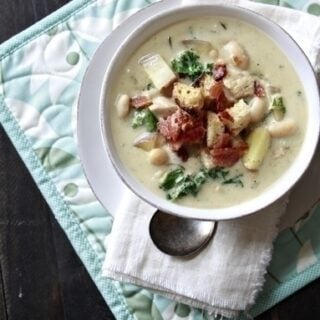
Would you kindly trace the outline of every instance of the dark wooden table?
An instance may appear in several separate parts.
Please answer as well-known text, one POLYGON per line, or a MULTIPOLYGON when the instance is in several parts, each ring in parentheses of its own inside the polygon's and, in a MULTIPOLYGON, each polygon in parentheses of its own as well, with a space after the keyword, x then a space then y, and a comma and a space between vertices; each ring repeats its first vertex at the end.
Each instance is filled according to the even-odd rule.
MULTIPOLYGON (((0 126, 0 320, 88 320, 92 319, 109 320, 114 318, 57 222, 10 142, 0 126)), ((0 42, 2 42, 68 2, 68 0, 0 0, 0 42)), ((320 319, 320 280, 317 280, 280 304, 257 318, 257 320, 293 320, 320 319)))

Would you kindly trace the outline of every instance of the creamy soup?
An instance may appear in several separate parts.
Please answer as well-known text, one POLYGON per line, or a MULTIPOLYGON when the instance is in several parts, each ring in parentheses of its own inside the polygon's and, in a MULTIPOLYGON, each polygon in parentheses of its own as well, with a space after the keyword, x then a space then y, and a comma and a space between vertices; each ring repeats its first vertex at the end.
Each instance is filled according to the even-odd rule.
POLYGON ((170 26, 150 38, 134 52, 125 64, 113 91, 114 111, 110 113, 113 137, 120 159, 135 178, 155 193, 179 204, 201 208, 216 208, 232 206, 257 196, 282 175, 296 156, 303 140, 306 123, 306 101, 301 83, 295 71, 285 55, 269 37, 249 24, 226 17, 205 17, 178 23, 170 26))

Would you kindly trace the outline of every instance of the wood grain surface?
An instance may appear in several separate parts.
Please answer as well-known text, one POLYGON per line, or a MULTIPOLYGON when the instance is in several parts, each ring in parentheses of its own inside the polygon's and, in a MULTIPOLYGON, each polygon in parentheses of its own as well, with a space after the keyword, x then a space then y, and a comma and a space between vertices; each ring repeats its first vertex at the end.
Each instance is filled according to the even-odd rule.
MULTIPOLYGON (((1 127, 0 132, 0 320, 89 320, 93 319, 110 320, 114 318, 94 284, 62 231, 26 169, 1 127)), ((54 10, 68 2, 67 0, 0 0, 0 42, 4 41, 20 31, 31 25, 54 10)), ((320 319, 320 281, 317 280, 256 319, 261 320, 293 320, 320 319)))

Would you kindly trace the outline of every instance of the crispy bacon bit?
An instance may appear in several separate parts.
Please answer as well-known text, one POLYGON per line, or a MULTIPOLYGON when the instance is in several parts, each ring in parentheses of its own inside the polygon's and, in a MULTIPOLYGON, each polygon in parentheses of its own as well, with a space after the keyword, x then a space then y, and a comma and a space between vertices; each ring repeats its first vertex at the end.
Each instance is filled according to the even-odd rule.
POLYGON ((171 147, 174 151, 178 150, 184 145, 201 143, 205 135, 205 131, 202 117, 193 116, 180 109, 165 119, 160 119, 158 124, 158 128, 160 132, 166 139, 170 143, 171 147))
POLYGON ((248 148, 248 144, 243 140, 239 137, 235 137, 237 138, 234 138, 233 142, 233 146, 242 152, 245 152, 248 148))
POLYGON ((264 87, 257 81, 254 81, 254 92, 257 97, 265 97, 266 95, 264 87))
POLYGON ((234 122, 234 119, 233 118, 228 111, 225 110, 223 111, 218 114, 219 118, 221 121, 221 122, 225 124, 230 122, 234 122))
POLYGON ((248 145, 240 138, 233 139, 229 133, 225 133, 219 137, 219 139, 210 152, 213 158, 214 162, 216 166, 229 167, 233 166, 237 162, 239 161, 244 154, 248 147, 248 145))
POLYGON ((215 81, 219 81, 223 79, 227 74, 227 69, 225 64, 218 64, 214 66, 213 75, 213 77, 215 81))
POLYGON ((176 153, 183 162, 185 162, 189 159, 189 155, 188 150, 184 147, 183 146, 179 148, 180 149, 176 151, 176 153))
POLYGON ((233 102, 228 100, 224 92, 224 86, 222 82, 219 82, 213 86, 212 87, 210 90, 210 95, 213 100, 214 100, 215 104, 215 112, 221 112, 230 107, 233 105, 233 102))
POLYGON ((227 133, 223 133, 218 137, 217 141, 214 146, 214 148, 228 148, 232 146, 232 138, 231 134, 227 133))
POLYGON ((131 106, 137 109, 145 108, 151 105, 152 104, 152 100, 149 97, 145 96, 136 96, 131 98, 131 106))
POLYGON ((233 166, 236 162, 238 162, 242 155, 242 153, 240 153, 238 149, 234 148, 220 148, 216 149, 213 149, 211 153, 213 157, 215 165, 218 166, 225 167, 229 167, 233 166))

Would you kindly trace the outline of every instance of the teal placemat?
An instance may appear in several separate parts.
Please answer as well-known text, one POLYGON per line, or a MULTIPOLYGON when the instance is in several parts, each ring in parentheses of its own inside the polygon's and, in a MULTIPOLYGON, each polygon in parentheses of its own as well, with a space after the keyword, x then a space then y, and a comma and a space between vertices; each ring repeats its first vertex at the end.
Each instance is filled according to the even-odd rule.
MULTIPOLYGON (((96 200, 86 181, 79 160, 74 136, 76 116, 75 112, 81 81, 87 66, 96 48, 113 26, 126 17, 154 1, 146 0, 75 0, 68 5, 0 46, 0 120, 55 215, 106 301, 118 319, 153 319, 157 320, 176 319, 211 319, 203 311, 179 304, 137 287, 108 280, 102 277, 100 271, 105 254, 103 242, 112 229, 112 217, 96 200)), ((316 278, 320 276, 320 207, 316 206, 291 228, 281 232, 275 244, 275 249, 272 262, 268 269, 265 286, 256 304, 249 312, 254 316, 264 311, 316 278)), ((303 10, 316 15, 320 15, 320 1, 291 0, 285 1, 266 0, 259 1, 303 10)))

